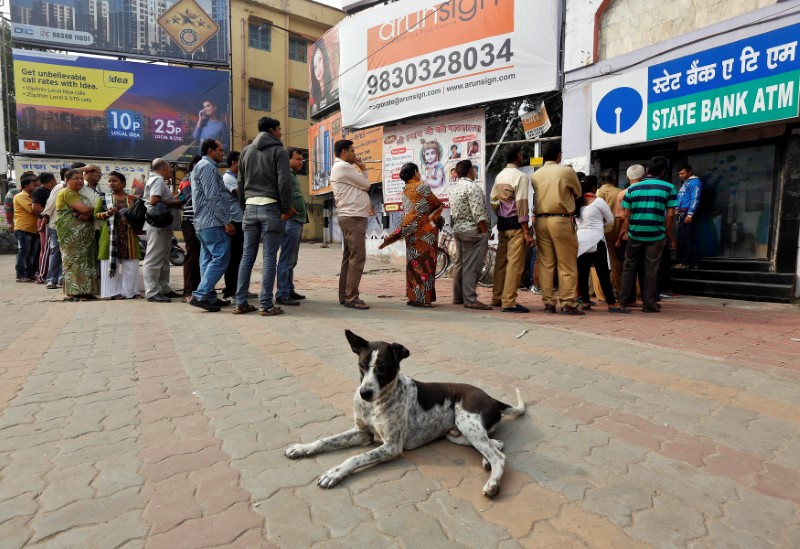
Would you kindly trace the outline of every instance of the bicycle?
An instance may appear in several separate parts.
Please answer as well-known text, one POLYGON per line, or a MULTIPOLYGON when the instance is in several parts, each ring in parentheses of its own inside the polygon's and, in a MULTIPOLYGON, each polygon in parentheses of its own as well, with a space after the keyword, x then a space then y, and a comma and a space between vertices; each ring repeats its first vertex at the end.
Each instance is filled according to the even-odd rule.
POLYGON ((452 231, 448 226, 443 226, 440 230, 439 240, 437 252, 435 278, 441 278, 444 274, 448 272, 453 263, 453 258, 455 250, 455 243, 452 231))
POLYGON ((479 278, 477 282, 480 287, 493 287, 493 278, 495 266, 496 254, 497 248, 496 244, 490 243, 485 256, 483 266, 479 278))

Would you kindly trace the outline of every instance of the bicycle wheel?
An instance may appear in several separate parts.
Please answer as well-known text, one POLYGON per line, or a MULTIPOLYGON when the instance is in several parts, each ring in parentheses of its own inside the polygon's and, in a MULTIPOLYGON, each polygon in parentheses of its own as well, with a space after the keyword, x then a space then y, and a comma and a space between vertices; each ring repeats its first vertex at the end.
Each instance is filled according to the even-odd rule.
POLYGON ((437 252, 436 267, 435 278, 439 278, 443 276, 448 270, 451 264, 451 259, 449 254, 446 249, 440 247, 437 252))
POLYGON ((487 251, 481 273, 478 280, 478 285, 484 287, 493 287, 493 278, 495 265, 496 251, 494 248, 489 248, 487 251))

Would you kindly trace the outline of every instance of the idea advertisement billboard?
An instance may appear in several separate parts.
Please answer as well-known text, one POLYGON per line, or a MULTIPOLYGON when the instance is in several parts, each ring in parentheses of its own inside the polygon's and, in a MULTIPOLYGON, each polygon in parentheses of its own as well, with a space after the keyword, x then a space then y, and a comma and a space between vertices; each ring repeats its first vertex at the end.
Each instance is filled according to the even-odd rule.
MULTIPOLYGON (((67 55, 61 55, 14 50, 14 64, 19 140, 30 144, 41 153, 52 155, 137 159, 167 158, 171 160, 183 159, 198 153, 201 140, 210 137, 220 139, 227 148, 230 141, 228 125, 229 115, 230 79, 227 71, 177 67, 67 55)), ((27 147, 20 152, 36 153, 27 147)))
POLYGON ((340 67, 339 52, 339 40, 338 27, 334 27, 328 31, 314 43, 309 46, 308 58, 309 62, 309 98, 311 117, 317 116, 331 109, 339 104, 339 71, 340 67))
POLYGON ((10 0, 12 35, 15 42, 46 48, 92 53, 107 53, 205 64, 228 65, 229 0, 162 0, 155 2, 131 0, 58 0, 45 2, 40 0, 10 0))
POLYGON ((435 195, 448 206, 449 188, 458 178, 455 172, 455 165, 462 160, 470 160, 476 172, 476 181, 483 189, 485 178, 485 109, 477 109, 472 111, 425 119, 385 128, 383 134, 383 191, 385 212, 397 211, 401 208, 404 183, 398 175, 402 166, 410 162, 419 165, 421 181, 427 183, 435 195))
POLYGON ((558 77, 560 0, 414 0, 369 7, 339 23, 341 66, 340 101, 344 124, 348 127, 363 127, 424 114, 558 89, 558 77))
POLYGON ((382 126, 352 131, 343 130, 341 122, 341 114, 337 113, 309 127, 309 165, 310 195, 317 195, 333 192, 330 182, 330 172, 335 159, 334 144, 341 139, 348 139, 353 141, 357 156, 366 163, 368 170, 368 175, 370 183, 381 183, 381 163, 383 128, 382 126))

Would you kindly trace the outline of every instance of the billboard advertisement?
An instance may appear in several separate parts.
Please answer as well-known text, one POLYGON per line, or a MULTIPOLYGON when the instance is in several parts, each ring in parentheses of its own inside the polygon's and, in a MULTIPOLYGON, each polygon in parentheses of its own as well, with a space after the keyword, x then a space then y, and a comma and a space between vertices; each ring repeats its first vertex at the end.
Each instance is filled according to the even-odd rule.
POLYGON ((309 46, 308 56, 309 76, 309 99, 311 116, 316 117, 332 109, 339 104, 339 72, 340 68, 339 35, 338 27, 333 27, 314 43, 309 46))
POLYGON ((341 113, 337 113, 309 127, 309 171, 310 195, 318 195, 332 192, 330 181, 330 172, 335 159, 334 146, 335 142, 341 139, 348 139, 354 142, 354 147, 358 158, 362 159, 367 164, 369 181, 374 184, 382 181, 381 163, 383 130, 381 126, 361 130, 349 131, 342 128, 341 113))
POLYGON ((68 55, 61 55, 14 50, 14 65, 19 139, 51 155, 78 156, 133 159, 150 159, 161 157, 173 160, 184 159, 198 153, 201 140, 210 137, 221 139, 227 148, 230 141, 229 125, 230 77, 227 71, 169 66, 68 55))
POLYGON ((592 149, 598 149, 792 118, 800 114, 800 58, 796 51, 800 34, 800 24, 796 24, 630 72, 601 80, 592 84, 592 149))
POLYGON ((40 0, 10 0, 12 35, 15 42, 47 49, 55 49, 91 53, 101 53, 181 61, 202 64, 229 65, 228 45, 229 41, 228 32, 229 9, 228 0, 162 0, 155 2, 120 0, 59 0, 44 2, 40 0))
MULTIPOLYGON (((81 158, 81 161, 89 165, 95 165, 99 167, 103 175, 98 185, 102 192, 109 192, 107 177, 110 171, 117 171, 126 177, 126 193, 142 197, 144 189, 144 185, 149 176, 150 164, 146 162, 140 162, 109 160, 103 160, 88 158, 81 158)), ((14 169, 17 177, 25 171, 32 171, 38 174, 42 172, 52 172, 58 180, 60 169, 71 166, 75 159, 55 158, 41 158, 17 156, 14 159, 14 169)))
POLYGON ((371 7, 340 22, 341 68, 340 102, 346 127, 363 127, 423 114, 558 89, 558 79, 560 0, 476 0, 469 2, 458 0, 408 0, 371 7))
POLYGON ((421 120, 410 123, 384 128, 383 137, 383 184, 384 208, 386 212, 399 211, 401 207, 404 183, 399 176, 400 169, 405 163, 412 162, 419 166, 422 181, 428 184, 434 194, 448 206, 449 186, 458 179, 454 166, 463 159, 471 160, 476 171, 476 181, 483 189, 485 178, 485 110, 477 109, 471 111, 421 120))

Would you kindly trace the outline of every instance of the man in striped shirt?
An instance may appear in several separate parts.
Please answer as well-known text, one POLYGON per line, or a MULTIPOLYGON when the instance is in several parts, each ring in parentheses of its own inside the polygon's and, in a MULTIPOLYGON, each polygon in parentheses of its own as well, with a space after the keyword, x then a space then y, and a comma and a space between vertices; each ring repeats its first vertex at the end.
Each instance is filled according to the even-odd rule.
POLYGON ((666 173, 668 162, 663 156, 654 156, 648 163, 645 179, 629 188, 624 197, 621 204, 624 214, 621 232, 628 235, 628 241, 623 268, 620 304, 624 309, 635 300, 635 281, 640 264, 644 263, 644 278, 642 282, 643 312, 660 312, 660 306, 656 301, 658 294, 657 274, 662 253, 667 242, 675 249, 675 243, 672 232, 677 201, 677 195, 674 185, 662 179, 666 173))

